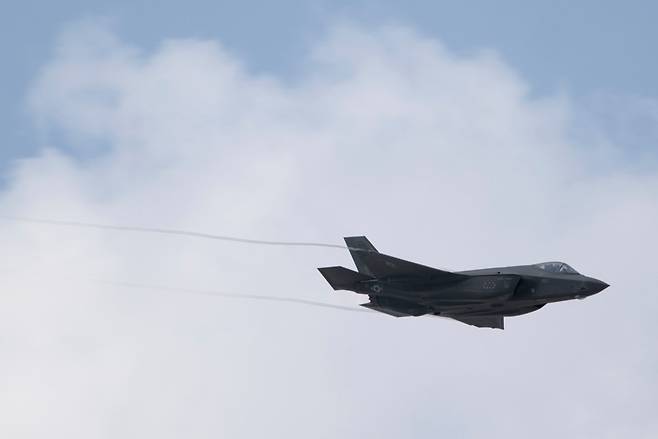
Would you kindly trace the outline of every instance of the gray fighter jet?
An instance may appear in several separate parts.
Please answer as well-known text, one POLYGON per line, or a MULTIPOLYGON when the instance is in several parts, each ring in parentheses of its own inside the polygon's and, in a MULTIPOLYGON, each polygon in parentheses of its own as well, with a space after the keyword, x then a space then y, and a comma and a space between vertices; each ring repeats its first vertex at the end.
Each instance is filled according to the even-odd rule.
POLYGON ((334 290, 347 290, 369 296, 370 301, 362 306, 397 317, 429 315, 448 317, 473 326, 504 329, 504 317, 521 315, 535 311, 549 303, 574 299, 581 299, 600 292, 610 285, 599 280, 582 275, 563 262, 547 262, 530 265, 494 268, 455 272, 440 270, 379 253, 366 237, 345 237, 346 243, 359 272, 338 266, 318 269, 334 290))

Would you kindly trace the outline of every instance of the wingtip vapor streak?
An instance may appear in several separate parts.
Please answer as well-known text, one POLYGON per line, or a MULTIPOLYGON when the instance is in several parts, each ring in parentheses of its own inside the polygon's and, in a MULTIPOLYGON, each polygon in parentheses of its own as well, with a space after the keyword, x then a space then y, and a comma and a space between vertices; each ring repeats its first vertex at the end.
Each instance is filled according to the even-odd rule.
POLYGON ((358 271, 339 266, 318 269, 334 290, 346 290, 369 296, 370 301, 361 306, 397 317, 429 315, 448 317, 473 326, 504 329, 504 317, 526 314, 540 309, 548 303, 574 299, 581 299, 602 291, 610 285, 602 281, 582 275, 564 262, 547 262, 529 265, 489 268, 468 271, 452 272, 437 269, 400 259, 378 252, 365 236, 344 238, 358 271))

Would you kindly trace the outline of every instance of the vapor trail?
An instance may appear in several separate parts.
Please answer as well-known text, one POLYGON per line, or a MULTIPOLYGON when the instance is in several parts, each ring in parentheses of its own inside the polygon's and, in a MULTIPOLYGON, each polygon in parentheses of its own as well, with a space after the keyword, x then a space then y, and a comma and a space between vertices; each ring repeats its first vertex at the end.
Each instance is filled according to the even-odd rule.
MULTIPOLYGON (((71 221, 9 216, 0 215, 0 220, 67 227, 74 227, 105 230, 138 232, 185 236, 226 241, 250 244, 277 246, 317 247, 369 251, 334 244, 311 242, 258 240, 219 235, 182 230, 142 227, 138 226, 122 226, 71 221)), ((227 298, 292 303, 310 306, 321 307, 356 312, 371 312, 367 309, 350 307, 289 297, 271 296, 251 294, 245 294, 206 290, 201 290, 135 283, 94 279, 89 281, 100 284, 128 288, 165 291, 195 294, 227 298)))
POLYGON ((250 244, 276 246, 301 247, 318 247, 344 249, 359 251, 367 251, 367 250, 352 248, 341 245, 325 243, 292 241, 276 241, 251 239, 181 230, 133 226, 123 226, 59 220, 43 219, 0 215, 0 219, 8 221, 56 226, 84 228, 119 231, 125 231, 174 235, 193 237, 250 244))
POLYGON ((187 293, 225 298, 254 300, 263 301, 292 303, 311 306, 335 309, 354 312, 362 312, 371 313, 368 309, 329 304, 328 303, 288 297, 236 293, 207 290, 202 290, 172 287, 126 282, 103 280, 94 280, 95 283, 118 287, 160 291, 165 291, 181 293, 187 293))
MULTIPOLYGON (((290 303, 355 312, 362 312, 371 313, 371 310, 364 308, 360 308, 330 304, 325 302, 315 301, 290 297, 278 296, 259 295, 250 293, 243 293, 175 287, 113 280, 76 277, 61 278, 57 277, 52 279, 62 280, 66 279, 100 285, 115 286, 113 287, 180 293, 192 294, 223 298, 261 301, 290 303)), ((10 268, 0 268, 0 272, 21 276, 26 274, 21 270, 10 268)), ((31 276, 34 271, 30 271, 31 276)))

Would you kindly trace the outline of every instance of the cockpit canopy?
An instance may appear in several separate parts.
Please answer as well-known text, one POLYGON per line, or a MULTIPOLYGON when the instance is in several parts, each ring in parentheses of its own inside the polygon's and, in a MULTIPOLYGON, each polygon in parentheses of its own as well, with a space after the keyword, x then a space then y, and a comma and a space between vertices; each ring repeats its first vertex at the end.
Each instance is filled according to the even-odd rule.
POLYGON ((554 262, 546 262, 533 265, 542 270, 550 273, 571 274, 579 274, 578 272, 567 264, 562 262, 554 262))

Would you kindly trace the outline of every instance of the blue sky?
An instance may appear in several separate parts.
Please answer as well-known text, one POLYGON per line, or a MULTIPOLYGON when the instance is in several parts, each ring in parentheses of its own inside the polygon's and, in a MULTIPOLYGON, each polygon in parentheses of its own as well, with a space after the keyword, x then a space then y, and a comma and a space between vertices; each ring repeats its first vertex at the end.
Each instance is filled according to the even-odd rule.
MULTIPOLYGON (((460 2, 412 1, 296 1, 262 2, 254 1, 232 2, 199 1, 185 2, 124 1, 100 2, 74 1, 43 2, 29 1, 6 3, 0 15, 0 49, 3 54, 0 95, 0 116, 5 121, 1 136, 0 163, 4 165, 13 158, 31 154, 37 147, 32 122, 23 108, 26 90, 52 52, 55 36, 69 23, 84 18, 103 17, 111 21, 122 37, 143 48, 152 48, 164 38, 217 38, 234 51, 255 71, 271 72, 284 78, 294 78, 306 51, 326 31, 326 27, 337 21, 348 20, 368 24, 394 23, 410 26, 422 33, 442 40, 451 50, 467 53, 485 48, 495 49, 512 66, 519 71, 535 93, 541 94, 564 90, 591 106, 591 98, 601 95, 640 97, 655 99, 658 95, 658 59, 655 55, 655 42, 658 36, 654 20, 658 12, 658 4, 650 1, 565 1, 543 2, 509 1, 494 2, 469 0, 460 2)), ((619 124, 624 117, 597 107, 593 113, 608 125, 619 124)), ((621 139, 635 146, 644 143, 640 134, 640 139, 621 139)))

